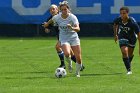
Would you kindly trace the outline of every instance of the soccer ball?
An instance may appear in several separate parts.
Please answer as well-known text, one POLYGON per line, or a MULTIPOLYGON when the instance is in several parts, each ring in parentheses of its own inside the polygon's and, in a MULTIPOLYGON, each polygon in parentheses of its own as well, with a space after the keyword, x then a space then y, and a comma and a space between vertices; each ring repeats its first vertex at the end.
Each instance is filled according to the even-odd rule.
POLYGON ((55 75, 57 78, 61 78, 66 76, 67 74, 66 70, 63 68, 57 68, 55 71, 55 75))

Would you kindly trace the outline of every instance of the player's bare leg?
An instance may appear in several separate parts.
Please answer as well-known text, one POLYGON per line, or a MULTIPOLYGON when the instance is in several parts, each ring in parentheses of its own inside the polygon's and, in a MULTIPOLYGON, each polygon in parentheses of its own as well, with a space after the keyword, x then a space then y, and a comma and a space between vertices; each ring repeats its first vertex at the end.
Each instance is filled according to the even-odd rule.
POLYGON ((81 51, 81 49, 80 45, 76 45, 78 46, 71 46, 76 58, 76 63, 77 61, 76 66, 76 73, 77 77, 80 77, 80 72, 82 65, 81 51))
POLYGON ((130 64, 132 61, 134 56, 133 51, 134 53, 134 48, 128 47, 128 53, 130 64))
MULTIPOLYGON (((131 63, 133 59, 134 56, 133 51, 134 53, 134 48, 128 47, 128 53, 130 65, 130 69, 131 67, 131 63)), ((132 74, 132 73, 133 72, 129 73, 132 74)))
MULTIPOLYGON (((76 58, 71 48, 71 57, 72 61, 76 63, 76 58)), ((82 63, 82 66, 80 70, 81 71, 82 71, 86 68, 85 67, 82 63)))
POLYGON ((69 44, 63 44, 62 47, 62 49, 64 53, 66 60, 68 63, 68 69, 71 74, 72 70, 72 63, 70 51, 71 48, 69 44))
POLYGON ((123 60, 124 63, 127 70, 127 74, 132 74, 129 60, 128 51, 128 47, 126 46, 122 46, 121 49, 123 60))

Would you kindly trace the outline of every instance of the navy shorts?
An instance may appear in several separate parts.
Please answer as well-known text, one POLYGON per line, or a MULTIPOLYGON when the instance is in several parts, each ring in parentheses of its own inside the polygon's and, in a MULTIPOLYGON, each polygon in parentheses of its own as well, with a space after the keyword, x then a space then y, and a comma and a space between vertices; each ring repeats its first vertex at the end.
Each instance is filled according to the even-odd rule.
POLYGON ((123 46, 132 47, 130 48, 135 48, 136 43, 137 39, 135 38, 128 39, 122 38, 120 39, 119 40, 119 44, 120 48, 123 46))

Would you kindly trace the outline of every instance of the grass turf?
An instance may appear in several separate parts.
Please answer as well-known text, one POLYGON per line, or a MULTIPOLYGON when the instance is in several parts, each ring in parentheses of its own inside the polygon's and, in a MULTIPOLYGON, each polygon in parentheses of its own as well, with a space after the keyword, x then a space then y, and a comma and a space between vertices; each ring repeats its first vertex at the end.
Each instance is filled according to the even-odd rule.
MULTIPOLYGON (((139 67, 140 69, 139 61, 140 59, 138 53, 138 43, 134 52, 135 56, 132 63, 132 67, 133 75, 126 75, 126 71, 123 63, 121 57, 121 53, 118 44, 114 44, 113 38, 81 38, 82 58, 84 64, 86 68, 81 74, 81 78, 76 78, 74 73, 68 73, 66 77, 58 79, 54 75, 55 69, 59 66, 60 62, 55 50, 56 38, 0 38, 0 93, 138 93, 140 90, 140 80, 139 67)), ((73 63, 73 67, 75 71, 75 63, 73 63)))

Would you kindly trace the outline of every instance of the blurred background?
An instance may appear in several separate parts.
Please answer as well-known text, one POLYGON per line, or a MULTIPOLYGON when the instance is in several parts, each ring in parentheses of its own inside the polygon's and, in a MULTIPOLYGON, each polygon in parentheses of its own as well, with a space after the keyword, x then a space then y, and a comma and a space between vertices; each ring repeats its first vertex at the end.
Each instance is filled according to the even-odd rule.
MULTIPOLYGON (((0 3, 0 36, 3 37, 25 37, 44 36, 55 36, 55 32, 52 32, 48 34, 45 33, 44 30, 41 25, 50 16, 49 9, 50 5, 53 4, 59 5, 59 1, 60 2, 64 0, 1 0, 0 3)), ((100 37, 112 37, 113 35, 112 25, 114 18, 118 17, 119 15, 119 11, 120 7, 124 6, 128 6, 130 9, 130 16, 132 16, 136 19, 139 24, 140 20, 140 4, 139 0, 66 0, 68 1, 71 8, 71 12, 75 14, 77 16, 80 23, 81 31, 79 32, 79 36, 83 36, 85 37, 89 36, 100 37)))

